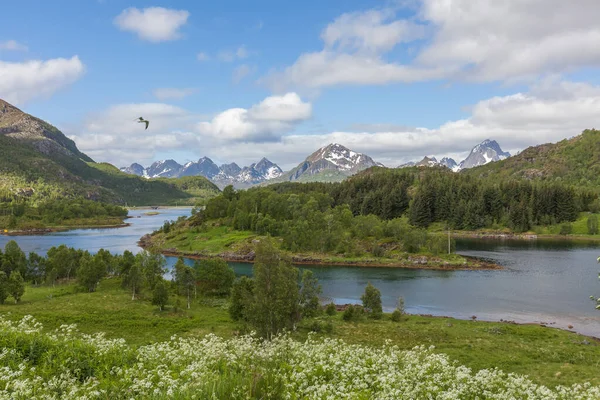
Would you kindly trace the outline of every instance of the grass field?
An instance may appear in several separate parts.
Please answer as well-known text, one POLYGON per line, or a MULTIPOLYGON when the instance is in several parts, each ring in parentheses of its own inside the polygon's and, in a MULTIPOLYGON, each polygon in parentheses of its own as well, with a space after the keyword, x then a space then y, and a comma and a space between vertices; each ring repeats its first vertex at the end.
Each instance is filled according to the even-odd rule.
MULTIPOLYGON (((497 367, 505 371, 528 375, 534 382, 552 387, 587 382, 600 386, 600 345, 598 341, 569 332, 539 326, 457 320, 446 318, 407 316, 399 323, 392 322, 387 314, 382 321, 365 320, 357 323, 344 322, 339 313, 332 317, 322 316, 317 318, 324 321, 331 318, 334 326, 333 333, 320 335, 342 339, 346 342, 381 347, 388 340, 401 349, 410 349, 417 345, 435 346, 437 352, 444 353, 460 363, 476 370, 497 367)), ((183 308, 175 312, 173 306, 162 312, 145 300, 131 300, 131 295, 121 288, 117 279, 108 279, 102 282, 96 293, 77 292, 74 284, 51 287, 28 287, 21 303, 0 305, 0 314, 9 319, 16 320, 31 314, 50 331, 64 324, 77 324, 80 331, 87 333, 106 332, 108 338, 123 338, 131 345, 141 345, 167 340, 173 335, 188 337, 201 337, 209 333, 228 338, 233 336, 241 329, 228 315, 226 301, 221 299, 197 299, 189 310, 183 308)), ((304 321, 293 337, 305 339, 314 321, 304 321)), ((180 304, 185 307, 183 297, 180 304)))

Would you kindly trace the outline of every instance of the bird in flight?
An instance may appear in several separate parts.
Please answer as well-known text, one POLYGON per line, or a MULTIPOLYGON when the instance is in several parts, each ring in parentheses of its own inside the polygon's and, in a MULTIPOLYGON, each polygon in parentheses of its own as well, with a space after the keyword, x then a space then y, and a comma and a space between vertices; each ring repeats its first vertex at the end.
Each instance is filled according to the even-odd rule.
POLYGON ((147 129, 149 124, 149 121, 144 119, 142 118, 144 117, 139 117, 138 121, 136 122, 141 123, 145 123, 145 129, 147 129))

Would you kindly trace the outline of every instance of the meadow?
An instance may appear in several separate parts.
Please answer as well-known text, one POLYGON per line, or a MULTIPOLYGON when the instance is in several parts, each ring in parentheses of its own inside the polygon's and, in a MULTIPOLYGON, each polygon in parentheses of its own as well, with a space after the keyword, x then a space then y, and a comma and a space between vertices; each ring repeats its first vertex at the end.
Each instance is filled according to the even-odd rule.
POLYGON ((63 396, 81 396, 85 393, 88 398, 124 398, 140 396, 154 398, 206 398, 211 393, 232 398, 334 398, 334 393, 347 393, 349 398, 410 398, 431 395, 437 398, 523 398, 598 399, 600 392, 588 385, 599 386, 600 342, 574 333, 533 325, 521 325, 408 315, 399 322, 392 322, 389 315, 378 321, 366 319, 356 322, 344 322, 339 313, 304 320, 295 332, 272 343, 264 343, 247 335, 251 331, 232 321, 227 311, 227 299, 197 297, 188 311, 182 297, 171 298, 170 306, 163 312, 142 297, 132 301, 129 293, 121 288, 119 278, 102 280, 96 292, 82 292, 73 284, 34 287, 28 286, 20 303, 0 305, 0 330, 2 369, 0 388, 5 398, 34 398, 60 390, 63 396), (332 325, 331 331, 323 328, 328 324, 332 325))

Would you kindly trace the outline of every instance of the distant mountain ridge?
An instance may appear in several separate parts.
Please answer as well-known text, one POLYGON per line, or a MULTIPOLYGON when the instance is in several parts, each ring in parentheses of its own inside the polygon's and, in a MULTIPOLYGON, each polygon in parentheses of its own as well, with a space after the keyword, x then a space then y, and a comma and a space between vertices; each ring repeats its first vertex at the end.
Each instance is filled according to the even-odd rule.
POLYGON ((146 168, 137 163, 133 163, 128 167, 123 167, 119 169, 124 172, 147 178, 158 178, 162 177, 171 178, 175 178, 189 176, 202 176, 208 178, 220 187, 224 187, 228 185, 232 185, 237 188, 242 188, 251 186, 281 176, 283 172, 280 167, 263 157, 259 162, 240 168, 236 163, 224 164, 219 167, 209 157, 202 157, 196 162, 188 162, 184 166, 171 159, 158 161, 146 168))
POLYGON ((418 166, 444 166, 456 172, 466 169, 468 169, 505 159, 511 156, 510 153, 503 151, 498 143, 494 140, 487 139, 473 147, 467 158, 458 163, 454 159, 446 157, 442 158, 439 162, 435 157, 424 157, 420 162, 410 162, 400 165, 399 168, 418 166))

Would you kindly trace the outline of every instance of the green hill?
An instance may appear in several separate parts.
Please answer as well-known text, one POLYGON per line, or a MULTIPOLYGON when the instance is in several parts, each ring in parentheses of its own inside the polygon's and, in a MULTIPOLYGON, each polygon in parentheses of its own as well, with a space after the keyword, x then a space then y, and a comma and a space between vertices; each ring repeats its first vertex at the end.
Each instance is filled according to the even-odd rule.
POLYGON ((529 147, 517 155, 504 160, 465 170, 461 173, 484 178, 501 179, 509 178, 533 180, 562 183, 592 189, 600 188, 600 131, 593 129, 584 130, 581 135, 552 144, 545 144, 529 147))
POLYGON ((16 197, 25 197, 34 202, 40 202, 49 198, 82 197, 91 200, 132 205, 144 205, 193 204, 202 199, 211 197, 219 193, 219 189, 204 177, 194 177, 178 179, 146 179, 126 174, 109 164, 96 162, 78 150, 74 142, 53 126, 20 110, 6 102, 0 100, 0 199, 9 200, 16 197))

